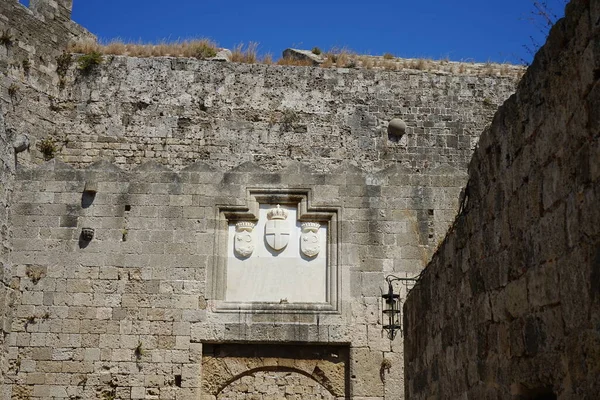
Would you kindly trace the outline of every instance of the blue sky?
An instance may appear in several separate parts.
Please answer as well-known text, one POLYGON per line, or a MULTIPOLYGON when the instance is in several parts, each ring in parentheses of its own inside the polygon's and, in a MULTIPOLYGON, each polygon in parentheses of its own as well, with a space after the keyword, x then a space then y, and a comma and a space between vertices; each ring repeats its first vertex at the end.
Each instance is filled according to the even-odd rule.
MULTIPOLYGON (((345 46, 361 54, 382 54, 388 52, 401 57, 447 58, 454 60, 509 62, 529 61, 532 57, 522 46, 531 44, 530 36, 543 43, 543 37, 536 26, 526 20, 533 9, 533 0, 431 0, 427 1, 387 0, 358 1, 352 0, 305 0, 301 1, 271 0, 267 1, 255 0, 74 0, 73 19, 104 40, 119 38, 132 41, 155 42, 164 39, 176 40, 180 38, 209 37, 223 47, 231 48, 240 42, 258 41, 260 53, 271 53, 277 60, 285 48, 292 47, 310 49, 315 46, 325 49, 345 46)), ((553 10, 562 15, 565 0, 547 0, 553 10)))

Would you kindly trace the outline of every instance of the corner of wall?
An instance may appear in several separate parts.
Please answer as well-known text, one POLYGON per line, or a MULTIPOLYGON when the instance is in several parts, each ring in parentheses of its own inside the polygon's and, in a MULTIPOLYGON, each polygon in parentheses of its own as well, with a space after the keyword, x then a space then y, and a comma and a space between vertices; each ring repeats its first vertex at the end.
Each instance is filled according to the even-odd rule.
POLYGON ((43 15, 44 17, 54 19, 59 18, 65 20, 71 20, 73 0, 30 0, 30 5, 29 7, 34 14, 43 15))
POLYGON ((0 109, 0 209, 0 398, 2 398, 4 377, 8 367, 6 359, 7 349, 8 342, 6 340, 12 318, 12 290, 9 284, 10 278, 9 270, 10 266, 8 259, 10 232, 8 221, 8 217, 12 187, 14 169, 12 163, 13 153, 8 132, 5 128, 4 117, 4 113, 1 106, 0 109))

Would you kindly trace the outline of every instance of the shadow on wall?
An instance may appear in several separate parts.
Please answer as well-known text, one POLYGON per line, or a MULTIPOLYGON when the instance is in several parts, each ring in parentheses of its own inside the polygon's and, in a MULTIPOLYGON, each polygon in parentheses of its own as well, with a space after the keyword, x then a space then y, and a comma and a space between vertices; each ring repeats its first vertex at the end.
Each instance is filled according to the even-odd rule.
POLYGON ((552 388, 546 387, 540 387, 531 389, 526 387, 522 384, 513 384, 511 388, 511 394, 513 400, 557 400, 557 395, 553 392, 552 388))

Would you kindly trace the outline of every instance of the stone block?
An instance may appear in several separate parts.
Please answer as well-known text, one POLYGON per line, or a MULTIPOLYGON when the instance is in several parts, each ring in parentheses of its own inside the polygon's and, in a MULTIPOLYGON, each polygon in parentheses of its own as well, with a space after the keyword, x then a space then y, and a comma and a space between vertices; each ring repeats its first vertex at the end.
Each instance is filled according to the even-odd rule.
POLYGON ((560 288, 558 267, 556 263, 552 262, 549 262, 536 268, 529 270, 527 274, 528 298, 530 304, 532 308, 540 308, 549 305, 557 305, 560 301, 560 288))
POLYGON ((359 397, 371 396, 380 397, 384 397, 384 386, 379 375, 383 356, 382 352, 372 351, 367 348, 352 348, 350 354, 351 361, 350 365, 351 383, 353 390, 353 395, 359 397))
POLYGON ((511 282, 505 287, 506 295, 506 312, 513 318, 517 318, 526 314, 529 308, 527 296, 527 284, 526 279, 519 279, 519 280, 511 282))

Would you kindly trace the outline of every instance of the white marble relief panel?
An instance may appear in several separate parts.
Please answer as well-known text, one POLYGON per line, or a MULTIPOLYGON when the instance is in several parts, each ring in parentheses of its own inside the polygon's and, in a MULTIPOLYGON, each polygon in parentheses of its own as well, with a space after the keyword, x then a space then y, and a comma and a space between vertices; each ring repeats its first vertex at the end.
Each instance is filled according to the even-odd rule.
POLYGON ((235 302, 307 303, 323 303, 327 301, 328 272, 327 267, 327 225, 314 221, 297 221, 298 212, 296 206, 271 204, 260 204, 258 221, 231 222, 228 226, 226 287, 225 300, 235 302))

